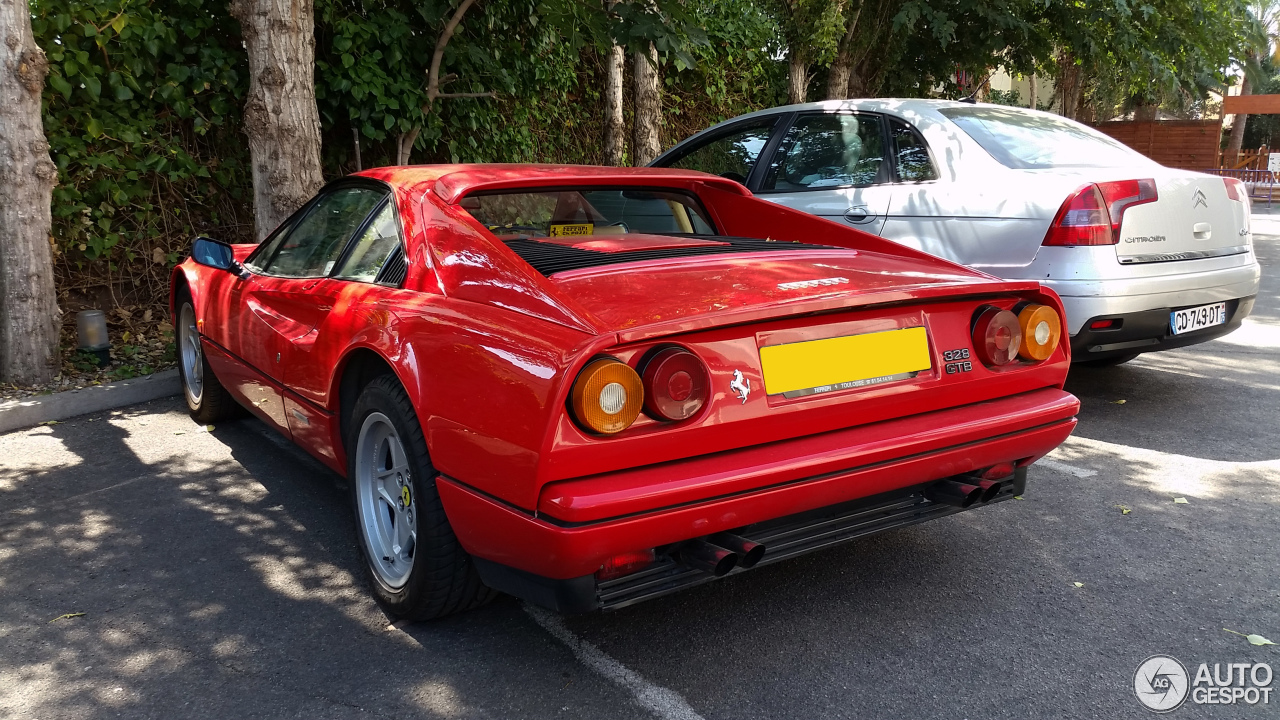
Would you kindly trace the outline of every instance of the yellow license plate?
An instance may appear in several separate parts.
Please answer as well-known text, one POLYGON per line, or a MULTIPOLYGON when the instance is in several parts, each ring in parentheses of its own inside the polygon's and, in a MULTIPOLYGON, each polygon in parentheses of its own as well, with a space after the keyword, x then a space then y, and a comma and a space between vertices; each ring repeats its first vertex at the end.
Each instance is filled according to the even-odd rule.
POLYGON ((904 329, 761 347, 760 354, 767 395, 781 394, 792 397, 877 384, 913 377, 917 372, 931 368, 931 361, 927 333, 923 326, 904 329))

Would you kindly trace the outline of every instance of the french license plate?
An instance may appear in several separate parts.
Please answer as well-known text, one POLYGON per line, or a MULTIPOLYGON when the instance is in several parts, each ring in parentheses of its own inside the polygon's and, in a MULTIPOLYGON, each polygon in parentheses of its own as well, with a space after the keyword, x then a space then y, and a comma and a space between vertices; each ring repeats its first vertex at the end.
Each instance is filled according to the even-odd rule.
POLYGON ((1223 302, 1178 310, 1171 312, 1170 326, 1172 333, 1176 335, 1227 323, 1227 304, 1223 302))
POLYGON ((927 334, 924 326, 896 330, 760 347, 760 355, 767 394, 790 398, 908 379, 932 366, 927 334))

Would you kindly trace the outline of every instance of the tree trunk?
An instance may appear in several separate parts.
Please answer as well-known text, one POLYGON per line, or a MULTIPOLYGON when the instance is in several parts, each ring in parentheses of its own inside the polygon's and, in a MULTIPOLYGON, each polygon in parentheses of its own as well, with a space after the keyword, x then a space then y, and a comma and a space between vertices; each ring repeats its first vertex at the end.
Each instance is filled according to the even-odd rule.
POLYGON ((249 61, 250 85, 244 112, 244 124, 251 152, 256 237, 261 240, 316 193, 322 185, 320 126, 315 96, 314 77, 315 39, 312 0, 233 0, 229 9, 240 23, 249 61))
POLYGON ((836 55, 829 69, 827 92, 827 100, 834 100, 845 99, 852 97, 849 93, 850 78, 853 64, 853 44, 857 35, 859 18, 861 14, 862 4, 860 3, 846 23, 845 33, 839 42, 836 55))
POLYGON ((635 86, 634 99, 635 118, 634 125, 634 166, 644 166, 657 157, 661 150, 659 134, 661 122, 661 93, 657 50, 651 42, 647 51, 635 53, 633 61, 633 73, 635 86))
POLYGON ((54 284, 51 238, 51 192, 58 176, 42 126, 41 97, 48 68, 45 53, 34 43, 27 0, 0 0, 0 380, 25 386, 51 380, 58 372, 59 312, 54 284))
POLYGON ((1060 114, 1073 120, 1077 117, 1082 93, 1080 68, 1075 64, 1074 59, 1070 55, 1064 54, 1059 57, 1059 66, 1058 93, 1061 99, 1060 114))
POLYGON ((846 96, 849 98, 863 98, 870 97, 873 95, 868 90, 869 81, 862 73, 855 69, 850 74, 846 96))
POLYGON ((848 98, 851 72, 851 68, 846 58, 837 55, 829 70, 826 98, 828 100, 839 100, 848 98))
POLYGON ((1029 109, 1038 110, 1038 79, 1036 74, 1029 75, 1029 109))
MULTIPOLYGON (((1249 115, 1240 113, 1235 115, 1229 140, 1227 152, 1232 154, 1233 157, 1237 157, 1242 147, 1246 125, 1249 115)), ((1241 96, 1251 95, 1252 91, 1251 84, 1246 73, 1241 84, 1241 96)))
POLYGON ((625 127, 623 111, 623 96, 625 52, 621 46, 612 43, 610 50, 605 59, 606 80, 604 96, 605 105, 604 112, 604 144, 603 164, 613 166, 622 166, 625 153, 625 127))
POLYGON ((792 48, 789 53, 788 68, 788 104, 797 104, 806 102, 807 88, 809 78, 808 69, 808 64, 801 55, 792 48))
POLYGON ((1157 120, 1158 105, 1148 102, 1144 102, 1134 106, 1133 111, 1135 121, 1142 122, 1151 122, 1157 120))

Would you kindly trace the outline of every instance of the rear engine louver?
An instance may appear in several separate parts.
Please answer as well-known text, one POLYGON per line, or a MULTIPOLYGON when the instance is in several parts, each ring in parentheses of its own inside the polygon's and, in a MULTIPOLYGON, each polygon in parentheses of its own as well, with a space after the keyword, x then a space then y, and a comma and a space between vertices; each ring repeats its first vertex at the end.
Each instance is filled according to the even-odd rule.
POLYGON ((707 255, 768 251, 788 251, 822 249, 827 250, 840 248, 804 243, 774 241, 752 238, 706 236, 705 239, 726 243, 722 245, 698 246, 653 249, 607 253, 524 239, 508 241, 506 245, 545 277, 556 273, 585 268, 647 260, 707 255))
POLYGON ((394 255, 386 261, 376 281, 380 284, 398 287, 404 282, 407 274, 407 263, 402 252, 396 251, 394 255))

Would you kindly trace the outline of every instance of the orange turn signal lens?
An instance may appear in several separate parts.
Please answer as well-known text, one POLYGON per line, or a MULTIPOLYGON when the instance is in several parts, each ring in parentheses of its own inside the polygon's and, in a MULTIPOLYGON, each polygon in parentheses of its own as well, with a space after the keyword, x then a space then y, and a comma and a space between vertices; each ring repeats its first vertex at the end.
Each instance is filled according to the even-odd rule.
POLYGON ((570 399, 571 409, 578 422, 595 432, 603 434, 613 434, 626 429, 637 419, 644 400, 644 389, 639 375, 629 366, 613 358, 600 358, 591 362, 582 370, 573 386, 570 399))
POLYGON ((1061 321, 1057 312, 1049 306, 1034 304, 1028 304, 1018 313, 1018 320, 1022 333, 1019 354, 1025 359, 1033 361, 1042 361, 1050 357, 1059 344, 1061 333, 1061 321))

